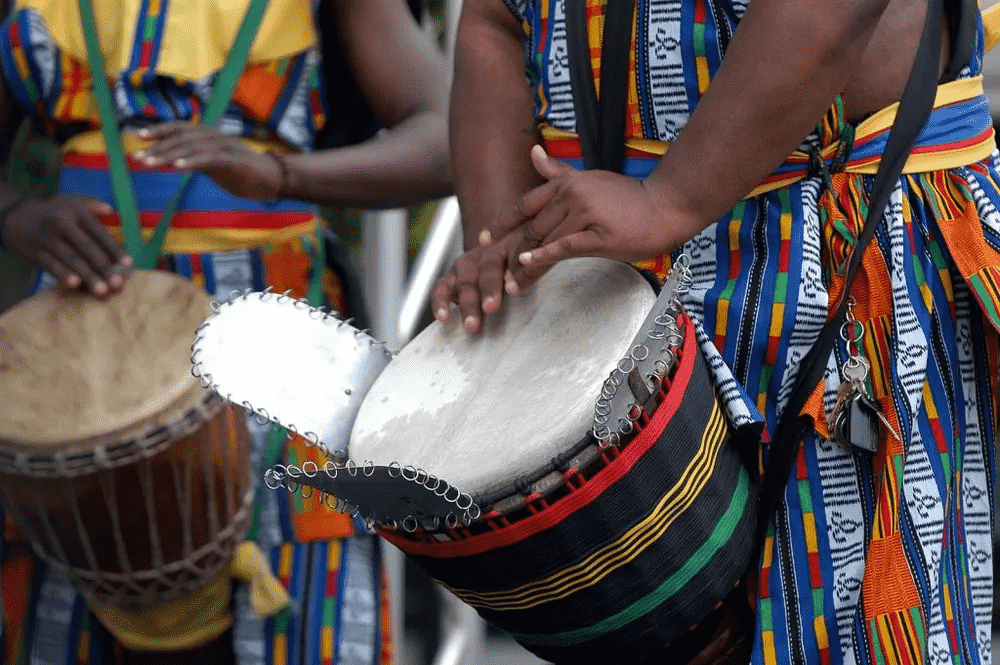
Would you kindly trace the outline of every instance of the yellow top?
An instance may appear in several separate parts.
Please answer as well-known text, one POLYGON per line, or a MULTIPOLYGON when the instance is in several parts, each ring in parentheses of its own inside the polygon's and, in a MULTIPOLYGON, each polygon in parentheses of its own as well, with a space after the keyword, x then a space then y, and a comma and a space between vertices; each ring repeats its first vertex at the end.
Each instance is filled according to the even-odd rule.
MULTIPOLYGON (((222 69, 249 6, 251 0, 171 0, 155 71, 179 80, 203 78, 222 69)), ((250 63, 275 60, 307 50, 318 42, 314 21, 302 19, 312 16, 311 0, 270 0, 249 56, 250 63)), ((142 0, 93 0, 97 30, 109 77, 129 69, 138 21, 142 13, 142 0)), ((80 13, 73 0, 17 0, 17 8, 31 8, 40 13, 52 37, 62 50, 80 62, 87 62, 86 50, 80 13)), ((162 0, 151 0, 147 15, 158 15, 162 0)))
POLYGON ((990 52, 1000 38, 1000 4, 994 4, 994 5, 982 11, 982 17, 984 26, 985 36, 984 50, 990 52))

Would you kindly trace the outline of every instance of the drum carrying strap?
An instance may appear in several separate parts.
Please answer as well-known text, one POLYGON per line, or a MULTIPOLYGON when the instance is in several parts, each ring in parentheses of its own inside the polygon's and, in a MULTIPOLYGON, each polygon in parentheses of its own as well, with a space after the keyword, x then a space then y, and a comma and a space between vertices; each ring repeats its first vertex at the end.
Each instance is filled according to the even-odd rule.
MULTIPOLYGON (((174 215, 193 175, 191 171, 185 174, 177 191, 165 209, 149 242, 143 242, 137 201, 120 134, 118 118, 108 81, 95 23, 92 0, 79 0, 79 5, 90 70, 104 137, 111 181, 127 249, 133 258, 135 267, 141 269, 153 269, 160 258, 163 242, 174 215)), ((249 53, 269 0, 252 0, 223 69, 218 74, 208 103, 201 118, 201 124, 214 127, 222 119, 249 56, 249 53)))
POLYGON ((570 80, 581 150, 586 168, 622 172, 625 152, 626 100, 628 84, 628 69, 635 0, 607 0, 601 57, 600 95, 598 99, 591 63, 586 2, 567 2, 565 7, 570 80))
MULTIPOLYGON (((845 320, 852 282, 865 250, 872 239, 915 141, 930 116, 936 94, 943 14, 946 0, 930 0, 918 52, 875 176, 864 226, 847 265, 844 294, 833 316, 801 363, 789 403, 785 407, 773 437, 758 505, 758 541, 762 543, 769 523, 781 499, 796 456, 802 433, 808 422, 800 413, 813 388, 822 380, 842 324, 845 320)), ((569 65, 577 128, 586 167, 622 172, 629 48, 635 0, 607 0, 601 61, 601 91, 599 103, 593 86, 586 6, 585 2, 566 2, 566 16, 569 65)), ((943 79, 955 78, 971 56, 975 40, 977 7, 972 0, 947 0, 952 39, 952 54, 943 79)))
MULTIPOLYGON (((159 259, 167 230, 193 175, 190 171, 185 174, 177 191, 166 207, 149 242, 143 243, 137 201, 120 134, 116 111, 105 71, 104 59, 100 48, 94 16, 92 0, 79 0, 80 9, 89 65, 106 145, 110 176, 127 248, 139 269, 154 268, 159 259)), ((224 115, 248 58, 251 47, 267 7, 268 0, 252 0, 225 64, 215 80, 210 98, 201 119, 203 126, 216 126, 224 115)), ((323 302, 323 268, 325 264, 325 247, 321 230, 316 245, 317 256, 313 263, 307 299, 317 305, 323 302)), ((265 468, 269 468, 280 461, 288 434, 282 427, 270 431, 265 453, 265 468)), ((259 530, 262 496, 258 496, 248 539, 254 540, 259 530)))
MULTIPOLYGON (((866 219, 846 268, 844 293, 836 311, 800 364, 796 381, 778 424, 771 444, 759 501, 758 542, 763 544, 770 521, 778 507, 790 475, 804 429, 808 426, 808 419, 799 414, 816 385, 822 380, 837 337, 846 317, 851 285, 865 251, 873 237, 912 148, 931 114, 937 89, 944 0, 931 0, 928 4, 926 20, 913 68, 899 103, 899 108, 873 182, 866 219)), ((954 35, 949 65, 942 78, 946 80, 956 76, 971 56, 975 40, 976 6, 969 0, 954 0, 948 8, 954 35)))

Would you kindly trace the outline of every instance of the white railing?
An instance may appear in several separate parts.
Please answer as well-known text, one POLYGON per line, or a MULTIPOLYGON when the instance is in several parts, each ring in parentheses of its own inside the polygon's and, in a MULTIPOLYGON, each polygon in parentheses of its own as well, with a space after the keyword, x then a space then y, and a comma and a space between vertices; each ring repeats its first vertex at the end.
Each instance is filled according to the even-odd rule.
MULTIPOLYGON (((406 236, 408 219, 405 210, 368 212, 363 217, 363 275, 366 296, 372 317, 372 333, 378 339, 385 340, 390 349, 399 349, 417 333, 435 283, 461 250, 461 223, 457 199, 450 197, 439 202, 425 239, 416 258, 409 281, 404 290, 403 274, 407 256, 406 236)), ((475 611, 450 594, 435 588, 431 592, 440 593, 443 610, 440 618, 442 638, 433 665, 470 665, 478 662, 485 640, 485 625, 475 611)), ((403 614, 405 586, 403 553, 384 542, 386 567, 389 578, 391 613, 394 643, 401 653, 405 652, 404 618, 403 614)))
MULTIPOLYGON (((424 242, 416 258, 408 283, 404 284, 404 275, 407 258, 407 240, 408 218, 405 210, 367 212, 363 217, 363 274, 365 296, 372 315, 372 332, 376 338, 384 340, 391 349, 399 349, 416 334, 427 307, 434 284, 461 251, 461 223, 457 200, 452 197, 440 201, 424 242)), ((441 618, 441 642, 433 660, 434 665, 473 665, 479 662, 485 643, 486 625, 472 609, 448 593, 440 591, 435 587, 433 592, 440 593, 443 609, 441 618)), ((401 662, 406 650, 404 627, 404 556, 398 549, 385 544, 385 564, 389 580, 393 640, 397 650, 397 662, 401 662)), ((445 46, 450 65, 462 0, 446 0, 444 11, 445 46)))
POLYGON ((461 251, 461 221, 457 199, 453 196, 439 202, 425 239, 416 257, 404 298, 399 309, 397 338, 404 343, 415 335, 428 307, 431 294, 437 280, 451 264, 461 251))

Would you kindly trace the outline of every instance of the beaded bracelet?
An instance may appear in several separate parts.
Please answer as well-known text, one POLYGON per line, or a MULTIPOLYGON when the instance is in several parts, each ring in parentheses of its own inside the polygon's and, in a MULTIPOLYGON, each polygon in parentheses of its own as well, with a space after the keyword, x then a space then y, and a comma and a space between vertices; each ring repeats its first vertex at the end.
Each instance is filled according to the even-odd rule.
POLYGON ((289 171, 288 166, 284 159, 283 153, 275 152, 277 151, 268 150, 266 154, 270 155, 279 166, 281 174, 280 184, 274 195, 275 200, 282 198, 282 193, 286 188, 288 184, 289 171))

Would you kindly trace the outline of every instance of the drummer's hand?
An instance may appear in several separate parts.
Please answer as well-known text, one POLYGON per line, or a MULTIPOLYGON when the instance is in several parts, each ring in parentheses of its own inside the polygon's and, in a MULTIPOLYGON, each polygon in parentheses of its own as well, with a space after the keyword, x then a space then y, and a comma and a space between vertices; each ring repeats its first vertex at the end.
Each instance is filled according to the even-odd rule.
POLYGON ((699 232, 704 224, 692 215, 681 215, 660 192, 655 192, 639 180, 607 171, 581 171, 549 157, 539 145, 530 152, 535 170, 548 181, 525 194, 517 204, 518 215, 506 222, 509 228, 498 225, 492 233, 502 235, 511 231, 521 230, 524 240, 512 265, 513 279, 521 290, 528 287, 557 262, 572 257, 596 256, 625 261, 641 260, 671 251, 699 232))
POLYGON ((432 294, 432 306, 435 318, 444 323, 452 317, 450 303, 457 303, 463 327, 470 334, 480 330, 483 316, 496 312, 500 307, 505 286, 511 294, 517 290, 507 265, 523 238, 520 234, 513 233, 496 242, 483 244, 466 252, 457 259, 448 273, 438 281, 432 294))
POLYGON ((276 199, 283 184, 283 168, 274 156, 252 150, 238 137, 225 134, 215 128, 198 125, 187 122, 170 122, 139 130, 138 137, 154 142, 150 146, 135 153, 133 157, 149 167, 171 167, 184 170, 201 170, 211 177, 218 185, 237 196, 259 200, 271 200, 276 199))
POLYGON ((111 214, 112 208, 102 201, 81 195, 60 195, 49 200, 27 199, 12 212, 3 228, 2 245, 37 265, 54 276, 62 286, 71 289, 83 287, 99 297, 121 289, 132 263, 132 259, 101 222, 97 216, 111 214))

